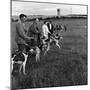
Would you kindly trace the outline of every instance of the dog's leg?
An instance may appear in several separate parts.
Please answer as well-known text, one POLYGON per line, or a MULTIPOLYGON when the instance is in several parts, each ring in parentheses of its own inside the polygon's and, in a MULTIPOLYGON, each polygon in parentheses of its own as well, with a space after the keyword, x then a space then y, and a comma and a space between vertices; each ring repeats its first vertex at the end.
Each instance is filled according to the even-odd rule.
POLYGON ((26 75, 25 68, 25 64, 23 64, 23 71, 24 75, 26 75))
POLYGON ((36 57, 36 62, 40 60, 39 58, 39 54, 37 52, 36 57))
POLYGON ((44 53, 44 56, 47 54, 48 50, 47 48, 44 53))
POLYGON ((40 62, 40 52, 38 55, 38 59, 40 62))
POLYGON ((23 71, 24 75, 26 75, 25 68, 26 63, 23 63, 23 71))
POLYGON ((48 43, 47 51, 51 50, 50 49, 50 44, 48 43))
POLYGON ((46 49, 44 52, 44 57, 46 55, 47 51, 46 49))
POLYGON ((58 42, 56 42, 56 47, 57 45, 60 49, 60 46, 58 42))
POLYGON ((40 50, 37 46, 36 48, 36 63, 39 59, 40 61, 40 50))
POLYGON ((13 72, 13 66, 14 62, 12 57, 11 61, 11 63, 12 61, 11 66, 13 72))
POLYGON ((25 61, 23 64, 23 72, 25 76, 26 74, 25 69, 27 58, 26 56, 25 61))
POLYGON ((40 54, 39 52, 36 56, 36 61, 40 61, 40 54))
POLYGON ((37 61, 37 53, 36 55, 36 63, 37 61))
POLYGON ((22 65, 21 63, 20 66, 19 73, 21 73, 22 65))
POLYGON ((14 59, 16 55, 13 55, 12 59, 11 57, 11 62, 12 70, 13 72, 13 66, 14 62, 13 59, 14 59))
POLYGON ((45 50, 44 55, 44 57, 47 53, 47 50, 45 50))
POLYGON ((59 47, 60 49, 60 45, 59 44, 55 44, 59 47))
POLYGON ((26 74, 25 69, 25 67, 28 55, 27 55, 23 53, 23 54, 25 58, 25 60, 22 66, 23 66, 23 70, 24 76, 26 74))
POLYGON ((36 63, 39 59, 38 54, 36 54, 36 63))

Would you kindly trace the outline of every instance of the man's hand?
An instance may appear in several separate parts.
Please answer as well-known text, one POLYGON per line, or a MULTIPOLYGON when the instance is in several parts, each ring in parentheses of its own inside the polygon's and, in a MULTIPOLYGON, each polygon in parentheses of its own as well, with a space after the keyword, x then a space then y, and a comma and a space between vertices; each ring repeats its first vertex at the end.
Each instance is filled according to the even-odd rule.
POLYGON ((28 40, 34 39, 34 37, 28 37, 28 40))
POLYGON ((30 39, 34 39, 34 37, 30 37, 30 39))

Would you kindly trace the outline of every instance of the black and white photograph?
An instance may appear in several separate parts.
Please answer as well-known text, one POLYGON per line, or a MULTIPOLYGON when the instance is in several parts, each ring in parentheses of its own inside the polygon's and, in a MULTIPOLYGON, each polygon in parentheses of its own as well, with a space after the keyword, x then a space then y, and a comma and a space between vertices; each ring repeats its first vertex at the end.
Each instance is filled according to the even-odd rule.
POLYGON ((47 88, 56 87, 78 86, 84 85, 88 85, 88 5, 79 4, 61 3, 49 2, 45 2, 21 0, 12 0, 11 3, 11 18, 10 16, 11 24, 11 31, 10 29, 11 37, 10 35, 11 41, 11 56, 10 60, 11 64, 11 74, 11 90, 24 89, 47 88))

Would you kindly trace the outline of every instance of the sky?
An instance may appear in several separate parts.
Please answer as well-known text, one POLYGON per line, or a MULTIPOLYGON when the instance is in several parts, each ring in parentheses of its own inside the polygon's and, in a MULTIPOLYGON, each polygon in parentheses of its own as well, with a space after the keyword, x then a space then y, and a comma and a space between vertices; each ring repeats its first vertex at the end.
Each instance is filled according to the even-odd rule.
POLYGON ((58 4, 44 3, 30 2, 24 2, 16 1, 12 1, 12 15, 18 15, 22 13, 24 14, 31 15, 57 15, 57 9, 59 8, 60 9, 60 13, 61 15, 76 14, 87 14, 87 6, 83 5, 85 6, 81 5, 77 5, 63 4, 58 4))

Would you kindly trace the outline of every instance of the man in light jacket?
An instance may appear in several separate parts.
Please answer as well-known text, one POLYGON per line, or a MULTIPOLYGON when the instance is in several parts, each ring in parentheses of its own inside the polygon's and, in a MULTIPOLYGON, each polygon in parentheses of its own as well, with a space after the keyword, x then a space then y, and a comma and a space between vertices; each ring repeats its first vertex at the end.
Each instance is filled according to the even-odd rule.
POLYGON ((47 22, 45 20, 44 23, 42 26, 42 33, 46 40, 49 39, 48 36, 50 33, 49 28, 48 30, 47 22))
POLYGON ((18 46, 18 50, 21 51, 22 51, 27 48, 27 41, 30 41, 31 37, 27 36, 27 31, 25 27, 25 23, 27 19, 27 16, 23 14, 20 14, 19 17, 20 20, 19 21, 16 25, 16 35, 15 39, 18 46))

